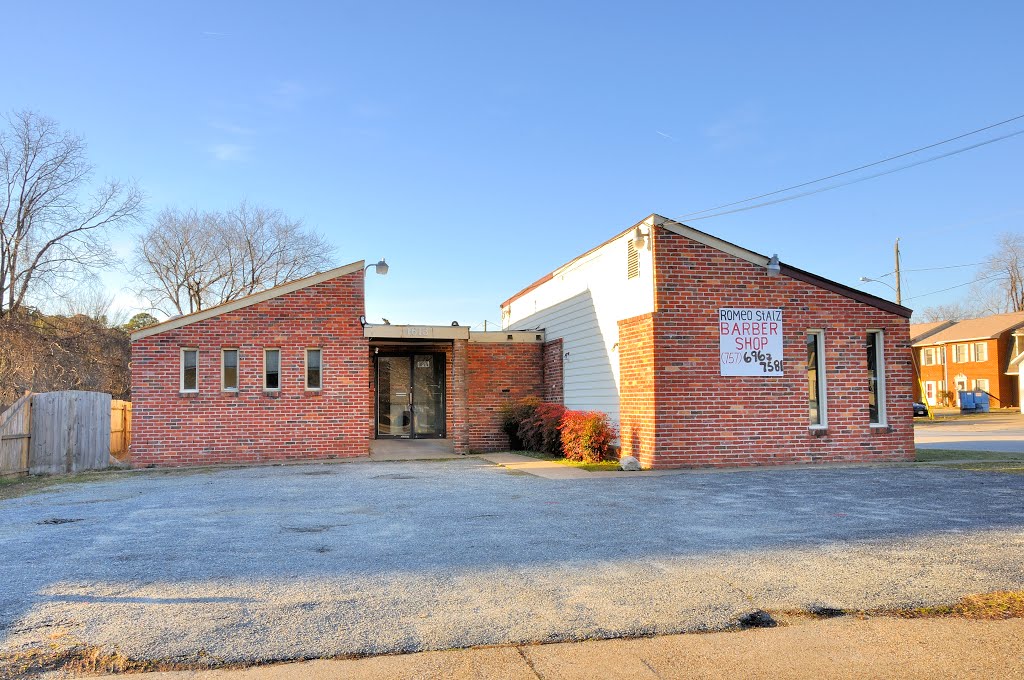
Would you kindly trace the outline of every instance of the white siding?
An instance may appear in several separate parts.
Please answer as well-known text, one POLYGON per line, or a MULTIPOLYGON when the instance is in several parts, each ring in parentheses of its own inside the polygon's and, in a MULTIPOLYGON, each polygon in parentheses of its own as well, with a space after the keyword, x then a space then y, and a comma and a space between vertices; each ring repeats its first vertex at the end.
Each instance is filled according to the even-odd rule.
MULTIPOLYGON (((564 400, 567 408, 604 411, 617 426, 619 415, 619 383, 618 321, 654 311, 653 267, 650 247, 639 251, 639 277, 627 279, 627 244, 634 234, 632 229, 594 251, 554 272, 552 278, 511 302, 503 311, 503 327, 518 330, 543 328, 548 341, 561 338, 563 342, 564 400)), ((648 234, 651 229, 648 223, 640 228, 648 234)))

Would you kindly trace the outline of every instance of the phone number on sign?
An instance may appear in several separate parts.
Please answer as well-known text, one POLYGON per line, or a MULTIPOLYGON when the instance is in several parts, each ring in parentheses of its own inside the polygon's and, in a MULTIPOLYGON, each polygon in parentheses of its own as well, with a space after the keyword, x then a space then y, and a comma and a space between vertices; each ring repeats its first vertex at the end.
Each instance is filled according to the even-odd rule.
POLYGON ((770 353, 755 351, 750 351, 746 352, 721 352, 721 364, 726 365, 739 364, 744 363, 748 364, 753 363, 760 365, 764 373, 774 373, 783 371, 783 363, 781 359, 774 359, 770 353))

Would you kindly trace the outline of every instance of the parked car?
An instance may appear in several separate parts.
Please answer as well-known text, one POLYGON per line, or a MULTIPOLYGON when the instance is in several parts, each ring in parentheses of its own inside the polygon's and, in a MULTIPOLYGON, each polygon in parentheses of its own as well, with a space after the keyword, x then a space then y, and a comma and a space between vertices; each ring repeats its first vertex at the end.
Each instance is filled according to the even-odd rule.
POLYGON ((928 407, 926 404, 918 402, 913 402, 914 415, 915 417, 924 416, 928 416, 928 407))

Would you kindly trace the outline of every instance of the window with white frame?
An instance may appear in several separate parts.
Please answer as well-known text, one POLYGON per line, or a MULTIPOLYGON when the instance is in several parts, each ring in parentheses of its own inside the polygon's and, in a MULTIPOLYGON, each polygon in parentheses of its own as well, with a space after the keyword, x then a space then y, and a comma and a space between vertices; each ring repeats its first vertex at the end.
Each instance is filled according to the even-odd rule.
POLYGON ((935 348, 937 364, 942 365, 946 364, 946 349, 945 345, 943 345, 935 348))
POLYGON ((307 390, 321 390, 322 381, 321 350, 318 348, 310 348, 306 350, 306 381, 305 386, 307 390))
POLYGON ((957 344, 953 346, 953 355, 952 359, 954 363, 966 363, 968 360, 968 344, 957 344))
POLYGON ((874 425, 886 425, 885 390, 884 337, 881 330, 872 330, 867 333, 867 363, 869 382, 869 399, 868 403, 869 417, 869 422, 874 425))
POLYGON ((264 390, 280 390, 280 349, 264 349, 264 390))
POLYGON ((238 364, 238 350, 233 348, 223 348, 222 353, 222 390, 227 391, 238 391, 239 387, 238 364))
POLYGON ((990 384, 989 379, 975 379, 973 382, 973 390, 980 391, 989 392, 989 388, 990 384))
POLYGON ((198 392, 198 350, 193 348, 181 348, 180 371, 180 392, 198 392))
POLYGON ((810 427, 827 427, 826 394, 823 331, 819 330, 809 330, 806 335, 807 357, 806 367, 808 382, 808 398, 810 427))
POLYGON ((971 345, 971 361, 976 362, 982 362, 987 361, 987 342, 976 342, 971 345))

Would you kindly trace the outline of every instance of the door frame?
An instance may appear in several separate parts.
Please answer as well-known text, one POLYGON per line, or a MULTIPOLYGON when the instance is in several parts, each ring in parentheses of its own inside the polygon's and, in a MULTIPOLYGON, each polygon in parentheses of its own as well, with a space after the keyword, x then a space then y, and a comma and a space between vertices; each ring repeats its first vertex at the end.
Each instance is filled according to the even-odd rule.
POLYGON ((447 370, 446 353, 433 350, 421 351, 409 350, 393 350, 374 353, 374 439, 381 439, 409 440, 418 439, 447 439, 447 370), (393 358, 398 357, 407 357, 410 364, 410 393, 412 397, 410 412, 411 416, 409 436, 397 435, 385 435, 379 434, 380 397, 379 380, 379 361, 381 357, 393 358), (440 414, 440 430, 438 434, 417 435, 415 425, 415 400, 414 377, 415 367, 414 362, 417 355, 431 355, 440 368, 441 385, 440 414))

